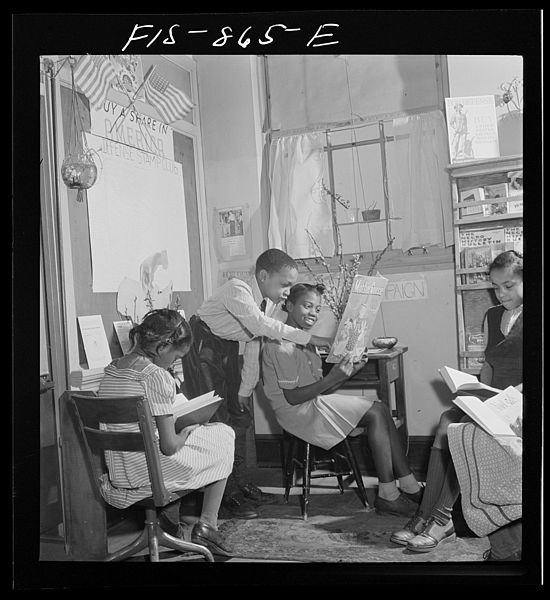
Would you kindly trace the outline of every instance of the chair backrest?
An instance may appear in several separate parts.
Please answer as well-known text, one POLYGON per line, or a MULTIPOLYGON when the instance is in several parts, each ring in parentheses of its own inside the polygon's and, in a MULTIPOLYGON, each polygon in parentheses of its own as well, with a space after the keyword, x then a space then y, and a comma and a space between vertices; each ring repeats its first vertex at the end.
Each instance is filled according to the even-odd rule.
POLYGON ((158 450, 155 440, 153 420, 148 401, 141 396, 107 397, 71 392, 69 404, 72 408, 77 427, 81 433, 92 474, 99 489, 102 475, 108 474, 104 458, 104 450, 118 451, 143 452, 147 463, 154 505, 161 507, 171 502, 178 496, 167 491, 164 482, 158 450), (139 432, 116 432, 100 429, 100 423, 110 424, 137 423, 139 427, 139 432))

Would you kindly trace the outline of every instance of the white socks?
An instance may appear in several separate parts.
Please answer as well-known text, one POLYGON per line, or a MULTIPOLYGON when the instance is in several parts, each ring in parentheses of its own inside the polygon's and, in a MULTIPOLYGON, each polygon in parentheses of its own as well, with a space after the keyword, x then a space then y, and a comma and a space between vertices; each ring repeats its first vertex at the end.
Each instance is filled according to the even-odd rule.
POLYGON ((399 481, 399 487, 401 491, 411 494, 414 494, 420 490, 420 486, 417 481, 414 475, 411 473, 404 477, 400 477, 398 481, 399 481))
POLYGON ((378 496, 383 499, 391 502, 395 500, 399 497, 400 493, 395 480, 387 483, 379 482, 378 487, 378 496))

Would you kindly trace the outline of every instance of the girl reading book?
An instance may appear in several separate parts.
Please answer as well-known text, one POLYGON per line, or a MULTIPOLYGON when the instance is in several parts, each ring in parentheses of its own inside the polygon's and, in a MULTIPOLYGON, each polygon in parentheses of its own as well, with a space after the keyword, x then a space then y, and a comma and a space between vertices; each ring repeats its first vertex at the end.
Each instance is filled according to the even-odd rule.
MULTIPOLYGON (((375 501, 375 509, 381 514, 410 516, 417 510, 420 487, 409 467, 397 430, 386 404, 360 396, 351 396, 334 393, 342 383, 361 369, 366 362, 353 363, 350 357, 346 356, 323 377, 321 359, 312 343, 304 344, 283 340, 266 340, 263 346, 262 359, 264 391, 271 404, 278 422, 286 431, 318 447, 329 449, 345 439, 356 427, 366 428, 368 445, 372 454, 379 481, 378 495, 375 501)), ((287 324, 298 329, 310 330, 316 322, 321 308, 324 287, 317 285, 299 283, 292 287, 283 308, 288 313, 287 324)))
MULTIPOLYGON (((498 255, 488 267, 489 277, 499 304, 487 311, 484 321, 487 337, 484 364, 479 376, 481 382, 499 389, 513 386, 521 390, 522 380, 522 347, 523 261, 522 255, 515 251, 507 251, 498 255)), ((450 424, 471 420, 459 409, 455 407, 444 412, 441 416, 430 454, 423 497, 418 511, 402 529, 391 534, 391 541, 404 546, 411 552, 430 552, 445 540, 454 539, 455 533, 452 517, 452 508, 461 493, 448 445, 447 429, 450 424)))
MULTIPOLYGON (((208 547, 215 554, 232 556, 217 529, 217 518, 227 479, 232 468, 234 448, 234 431, 222 422, 188 426, 177 433, 173 413, 176 390, 175 381, 168 371, 172 364, 188 352, 192 339, 191 328, 177 310, 159 309, 148 312, 140 323, 130 330, 131 351, 107 366, 97 394, 102 397, 141 395, 148 400, 155 422, 158 438, 158 451, 166 486, 169 491, 205 489, 199 521, 192 528, 191 541, 208 547)), ((144 454, 112 451, 105 453, 110 478, 103 482, 102 494, 108 503, 118 508, 125 508, 151 494, 147 464, 144 454)), ((116 424, 107 427, 131 431, 138 425, 116 424)), ((182 536, 182 528, 178 528, 173 534, 182 536)))

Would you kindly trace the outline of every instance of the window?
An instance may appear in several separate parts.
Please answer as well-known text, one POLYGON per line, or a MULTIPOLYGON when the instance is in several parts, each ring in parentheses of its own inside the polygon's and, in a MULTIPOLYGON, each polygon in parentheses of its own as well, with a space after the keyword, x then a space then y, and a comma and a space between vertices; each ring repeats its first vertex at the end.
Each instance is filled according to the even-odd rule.
POLYGON ((398 216, 392 206, 389 197, 386 147, 394 139, 386 133, 390 124, 379 121, 356 127, 326 131, 325 162, 325 171, 328 175, 328 180, 324 185, 331 195, 336 222, 340 230, 344 254, 358 253, 384 249, 393 238, 392 249, 399 248, 398 216))

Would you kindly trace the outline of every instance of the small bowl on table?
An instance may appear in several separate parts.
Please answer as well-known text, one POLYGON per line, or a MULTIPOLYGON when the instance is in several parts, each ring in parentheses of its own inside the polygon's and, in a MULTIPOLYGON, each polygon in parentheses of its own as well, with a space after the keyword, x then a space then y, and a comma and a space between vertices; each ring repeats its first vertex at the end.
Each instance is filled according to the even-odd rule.
POLYGON ((380 349, 391 349, 397 344, 398 340, 396 337, 377 337, 372 340, 373 346, 380 349))

